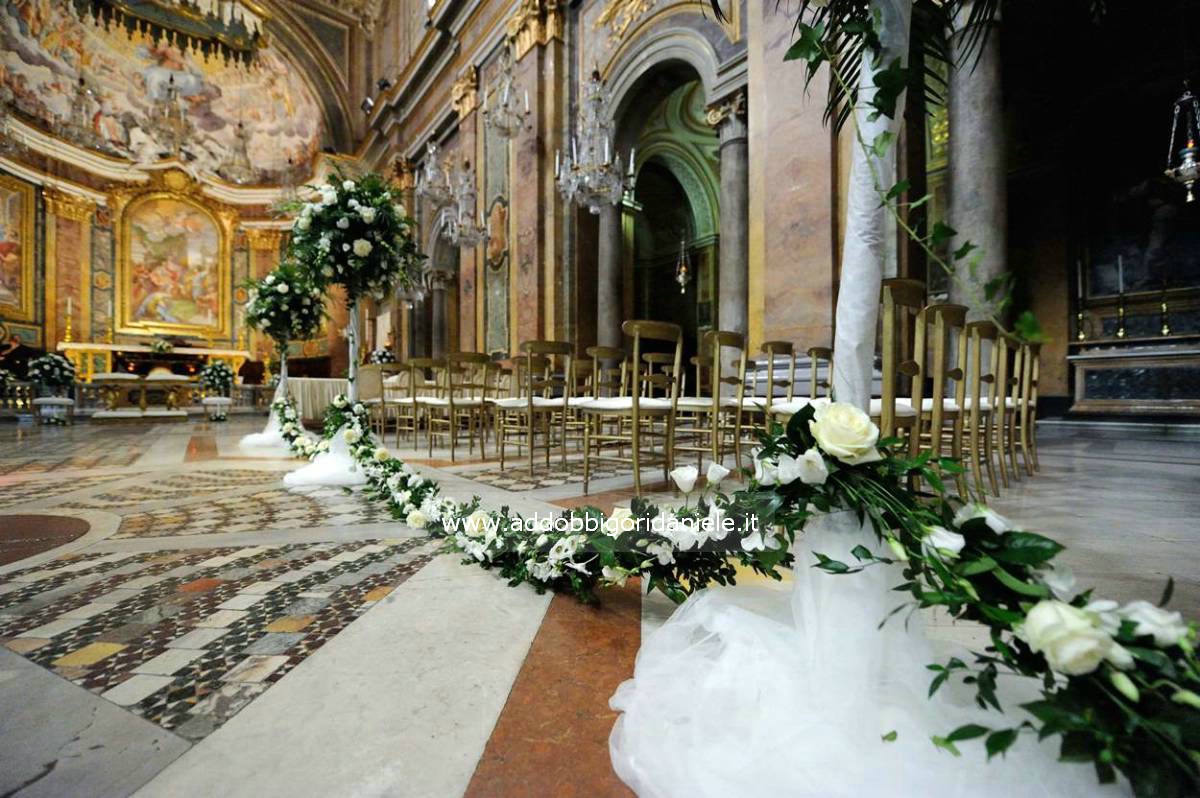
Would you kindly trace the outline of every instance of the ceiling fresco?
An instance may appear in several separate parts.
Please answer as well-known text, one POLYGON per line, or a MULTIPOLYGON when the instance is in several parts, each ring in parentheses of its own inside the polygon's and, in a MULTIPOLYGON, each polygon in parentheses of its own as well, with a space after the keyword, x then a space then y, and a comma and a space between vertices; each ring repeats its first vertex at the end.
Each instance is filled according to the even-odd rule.
POLYGON ((284 179, 290 159, 303 174, 321 147, 323 132, 322 111, 311 90, 274 48, 260 48, 257 65, 248 68, 180 49, 163 41, 155 42, 137 33, 128 37, 124 29, 114 25, 108 30, 74 14, 69 3, 58 0, 10 0, 0 4, 0 99, 12 105, 20 115, 51 131, 70 115, 80 75, 99 101, 89 123, 103 143, 100 148, 144 162, 156 161, 161 149, 148 133, 146 122, 155 101, 163 97, 173 77, 194 128, 187 149, 201 171, 215 172, 233 149, 238 121, 249 131, 248 149, 251 163, 261 171, 260 182, 278 182, 284 179))

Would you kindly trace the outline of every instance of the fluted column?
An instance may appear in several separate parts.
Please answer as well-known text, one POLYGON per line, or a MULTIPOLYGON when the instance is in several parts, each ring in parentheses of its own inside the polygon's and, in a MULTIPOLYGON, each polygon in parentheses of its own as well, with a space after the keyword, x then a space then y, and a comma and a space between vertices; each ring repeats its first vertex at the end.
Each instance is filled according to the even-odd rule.
POLYGON ((597 293, 597 341, 598 345, 620 347, 622 343, 621 249, 622 245, 621 210, 619 205, 606 204, 602 207, 599 222, 597 293))
POLYGON ((739 90, 732 98, 708 109, 708 121, 716 127, 720 141, 720 234, 718 276, 718 324, 720 329, 746 334, 748 330, 748 259, 749 251, 748 224, 748 146, 744 90, 739 90))
POLYGON ((968 306, 970 319, 990 318, 995 309, 995 296, 991 302, 985 297, 985 285, 1007 271, 1007 190, 999 31, 993 30, 980 50, 965 54, 966 35, 961 32, 952 33, 951 46, 958 66, 949 71, 948 98, 949 146, 948 223, 958 232, 951 244, 952 253, 968 240, 979 248, 966 259, 957 262, 956 275, 950 288, 953 302, 968 306), (968 267, 968 261, 976 256, 980 259, 973 270, 968 267))
POLYGON ((453 275, 445 271, 437 270, 430 273, 431 296, 432 304, 431 308, 432 316, 431 322, 432 332, 432 356, 436 358, 445 357, 449 350, 448 346, 449 336, 449 320, 447 290, 453 281, 453 275))

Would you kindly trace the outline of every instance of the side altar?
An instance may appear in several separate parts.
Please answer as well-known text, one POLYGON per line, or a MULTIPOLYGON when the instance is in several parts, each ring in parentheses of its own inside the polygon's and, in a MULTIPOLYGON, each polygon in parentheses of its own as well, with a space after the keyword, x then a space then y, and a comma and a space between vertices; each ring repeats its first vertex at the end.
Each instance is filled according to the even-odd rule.
POLYGON ((92 342, 63 342, 57 344, 57 350, 75 365, 78 381, 91 384, 96 374, 108 374, 118 370, 115 366, 118 362, 124 364, 123 371, 132 366, 132 372, 150 371, 158 366, 175 372, 177 365, 182 376, 192 376, 207 363, 217 360, 225 361, 236 375, 242 365, 252 357, 251 352, 241 349, 232 349, 182 346, 172 348, 169 352, 157 352, 148 345, 92 342))

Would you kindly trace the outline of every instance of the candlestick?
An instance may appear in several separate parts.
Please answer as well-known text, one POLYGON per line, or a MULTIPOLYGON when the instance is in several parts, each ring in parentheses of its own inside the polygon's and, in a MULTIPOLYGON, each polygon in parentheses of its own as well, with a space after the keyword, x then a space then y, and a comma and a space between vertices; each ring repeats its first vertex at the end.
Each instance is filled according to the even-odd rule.
POLYGON ((68 296, 67 298, 66 311, 68 318, 72 315, 73 301, 72 297, 68 296))
POLYGON ((1085 314, 1081 307, 1077 311, 1075 319, 1076 319, 1076 339, 1083 342, 1086 338, 1085 321, 1085 314))
POLYGON ((1077 259, 1076 265, 1077 277, 1077 296, 1080 306, 1082 306, 1084 298, 1084 280, 1083 269, 1081 261, 1077 259))
POLYGON ((1171 330, 1169 324, 1169 319, 1166 283, 1164 278, 1160 304, 1160 334, 1165 337, 1171 335, 1171 330))
POLYGON ((1123 339, 1126 335, 1126 325, 1125 327, 1126 316, 1125 299, 1123 291, 1118 295, 1116 338, 1123 339))
POLYGON ((1124 291, 1123 266, 1123 257, 1118 254, 1118 293, 1123 295, 1124 291))

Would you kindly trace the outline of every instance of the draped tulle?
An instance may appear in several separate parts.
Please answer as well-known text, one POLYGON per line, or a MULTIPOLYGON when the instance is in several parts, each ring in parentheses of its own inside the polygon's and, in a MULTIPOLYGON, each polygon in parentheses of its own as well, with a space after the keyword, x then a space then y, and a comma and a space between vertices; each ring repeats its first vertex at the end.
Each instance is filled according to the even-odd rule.
POLYGON ((890 589, 901 581, 895 568, 876 566, 854 575, 830 575, 810 567, 814 550, 852 563, 850 549, 859 544, 876 547, 874 535, 847 512, 812 520, 798 546, 793 584, 711 589, 696 593, 642 643, 633 678, 620 686, 610 705, 622 713, 610 736, 610 752, 616 773, 642 798, 684 796, 809 796, 816 798, 875 796, 1044 796, 1056 798, 1128 794, 1124 786, 1101 786, 1090 765, 1057 762, 1057 742, 1025 733, 1005 757, 987 761, 980 741, 959 743, 961 758, 935 747, 929 738, 970 722, 997 727, 1016 726, 1024 715, 1016 704, 1036 697, 1037 685, 1015 677, 1002 680, 1000 695, 1009 715, 979 710, 964 687, 948 684, 931 699, 926 696, 932 674, 925 665, 947 659, 935 653, 925 637, 919 615, 895 617, 879 630, 879 623, 905 596, 890 589))

